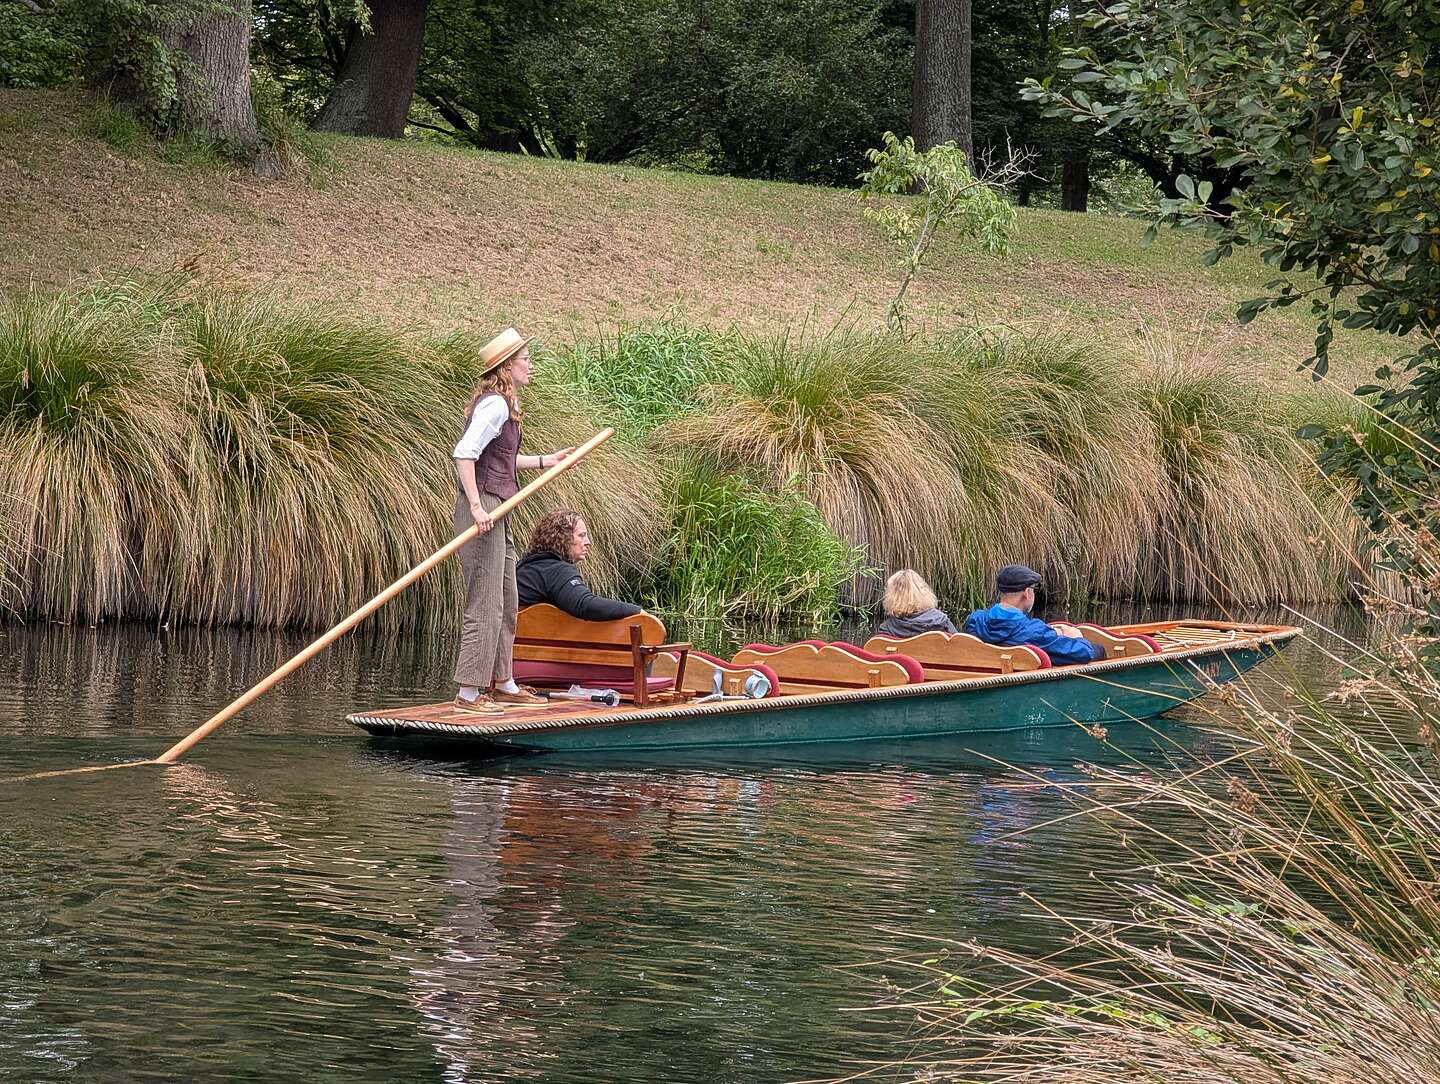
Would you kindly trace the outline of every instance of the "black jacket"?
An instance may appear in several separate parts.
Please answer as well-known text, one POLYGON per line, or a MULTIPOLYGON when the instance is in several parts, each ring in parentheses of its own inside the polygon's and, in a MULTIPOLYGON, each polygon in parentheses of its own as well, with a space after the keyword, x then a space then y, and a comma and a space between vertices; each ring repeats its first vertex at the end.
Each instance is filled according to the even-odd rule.
POLYGON ((523 607, 544 603, 548 603, 577 618, 594 621, 619 619, 642 612, 641 607, 594 594, 586 584, 575 565, 548 551, 527 553, 518 563, 516 573, 519 606, 523 607))

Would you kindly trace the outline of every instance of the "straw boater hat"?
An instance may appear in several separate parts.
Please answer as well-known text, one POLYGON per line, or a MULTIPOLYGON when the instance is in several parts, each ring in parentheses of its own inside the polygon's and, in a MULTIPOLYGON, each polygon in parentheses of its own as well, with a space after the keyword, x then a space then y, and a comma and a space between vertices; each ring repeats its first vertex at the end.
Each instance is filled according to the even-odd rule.
POLYGON ((513 327, 509 327, 490 340, 479 352, 482 366, 481 376, 486 374, 513 356, 532 339, 524 337, 513 327))

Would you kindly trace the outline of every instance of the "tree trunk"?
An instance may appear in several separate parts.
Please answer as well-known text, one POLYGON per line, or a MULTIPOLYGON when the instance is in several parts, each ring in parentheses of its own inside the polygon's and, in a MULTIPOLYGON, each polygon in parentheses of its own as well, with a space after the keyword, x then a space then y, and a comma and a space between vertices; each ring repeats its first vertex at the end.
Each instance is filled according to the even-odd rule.
POLYGON ((141 37, 153 34, 177 57, 169 66, 174 79, 173 94, 166 93, 153 76, 147 78, 137 66, 124 63, 102 66, 95 74, 115 100, 133 106, 162 134, 184 128, 226 145, 236 156, 254 163, 261 147, 250 92, 250 35, 252 16, 252 0, 216 0, 202 4, 192 0, 172 0, 160 10, 148 10, 124 29, 141 37))
POLYGON ((1088 149, 1083 149, 1063 163, 1061 182, 1061 210, 1084 213, 1088 210, 1088 196, 1090 188, 1090 165, 1088 149))
POLYGON ((924 150, 951 140, 963 149, 974 171, 971 101, 972 0, 916 0, 915 55, 912 92, 911 128, 917 149, 924 150))
POLYGON ((346 134, 399 138, 403 136, 418 73, 427 9, 427 0, 369 0, 371 31, 365 34, 356 24, 350 30, 343 65, 335 84, 314 122, 315 129, 346 134))
POLYGON ((230 147, 238 156, 253 162, 260 144, 251 98, 249 45, 252 16, 252 0, 222 0, 190 9, 195 15, 162 24, 158 33, 167 46, 189 58, 190 65, 181 65, 177 71, 177 94, 175 114, 178 127, 194 131, 230 147))

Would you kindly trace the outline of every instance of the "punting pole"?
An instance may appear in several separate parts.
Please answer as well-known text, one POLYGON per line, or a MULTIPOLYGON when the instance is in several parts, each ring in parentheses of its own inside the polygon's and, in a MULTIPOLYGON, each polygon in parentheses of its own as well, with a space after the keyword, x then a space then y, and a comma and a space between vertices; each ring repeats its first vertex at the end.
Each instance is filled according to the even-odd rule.
MULTIPOLYGON (((345 618, 197 728, 153 760, 46 772, 0 780, 8 782, 140 765, 172 763, 192 747, 281 681, 458 550, 479 533, 473 524, 464 531, 345 618)), ((605 428, 589 439, 564 460, 548 469, 498 506, 491 514, 493 520, 498 521, 573 466, 615 434, 613 428, 605 428)))

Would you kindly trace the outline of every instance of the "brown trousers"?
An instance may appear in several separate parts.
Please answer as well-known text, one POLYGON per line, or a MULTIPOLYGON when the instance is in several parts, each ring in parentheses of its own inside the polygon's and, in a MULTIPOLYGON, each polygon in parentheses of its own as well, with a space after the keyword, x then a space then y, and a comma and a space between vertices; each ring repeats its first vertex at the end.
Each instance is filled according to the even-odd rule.
MULTIPOLYGON (((484 690, 493 684, 510 679, 518 602, 515 573, 516 556, 508 517, 458 551, 464 578, 464 609, 459 650, 454 673, 454 682, 484 690)), ((454 525, 457 534, 473 526, 474 520, 463 490, 457 497, 454 525)), ((486 511, 493 511, 502 500, 487 492, 480 495, 486 511)))

